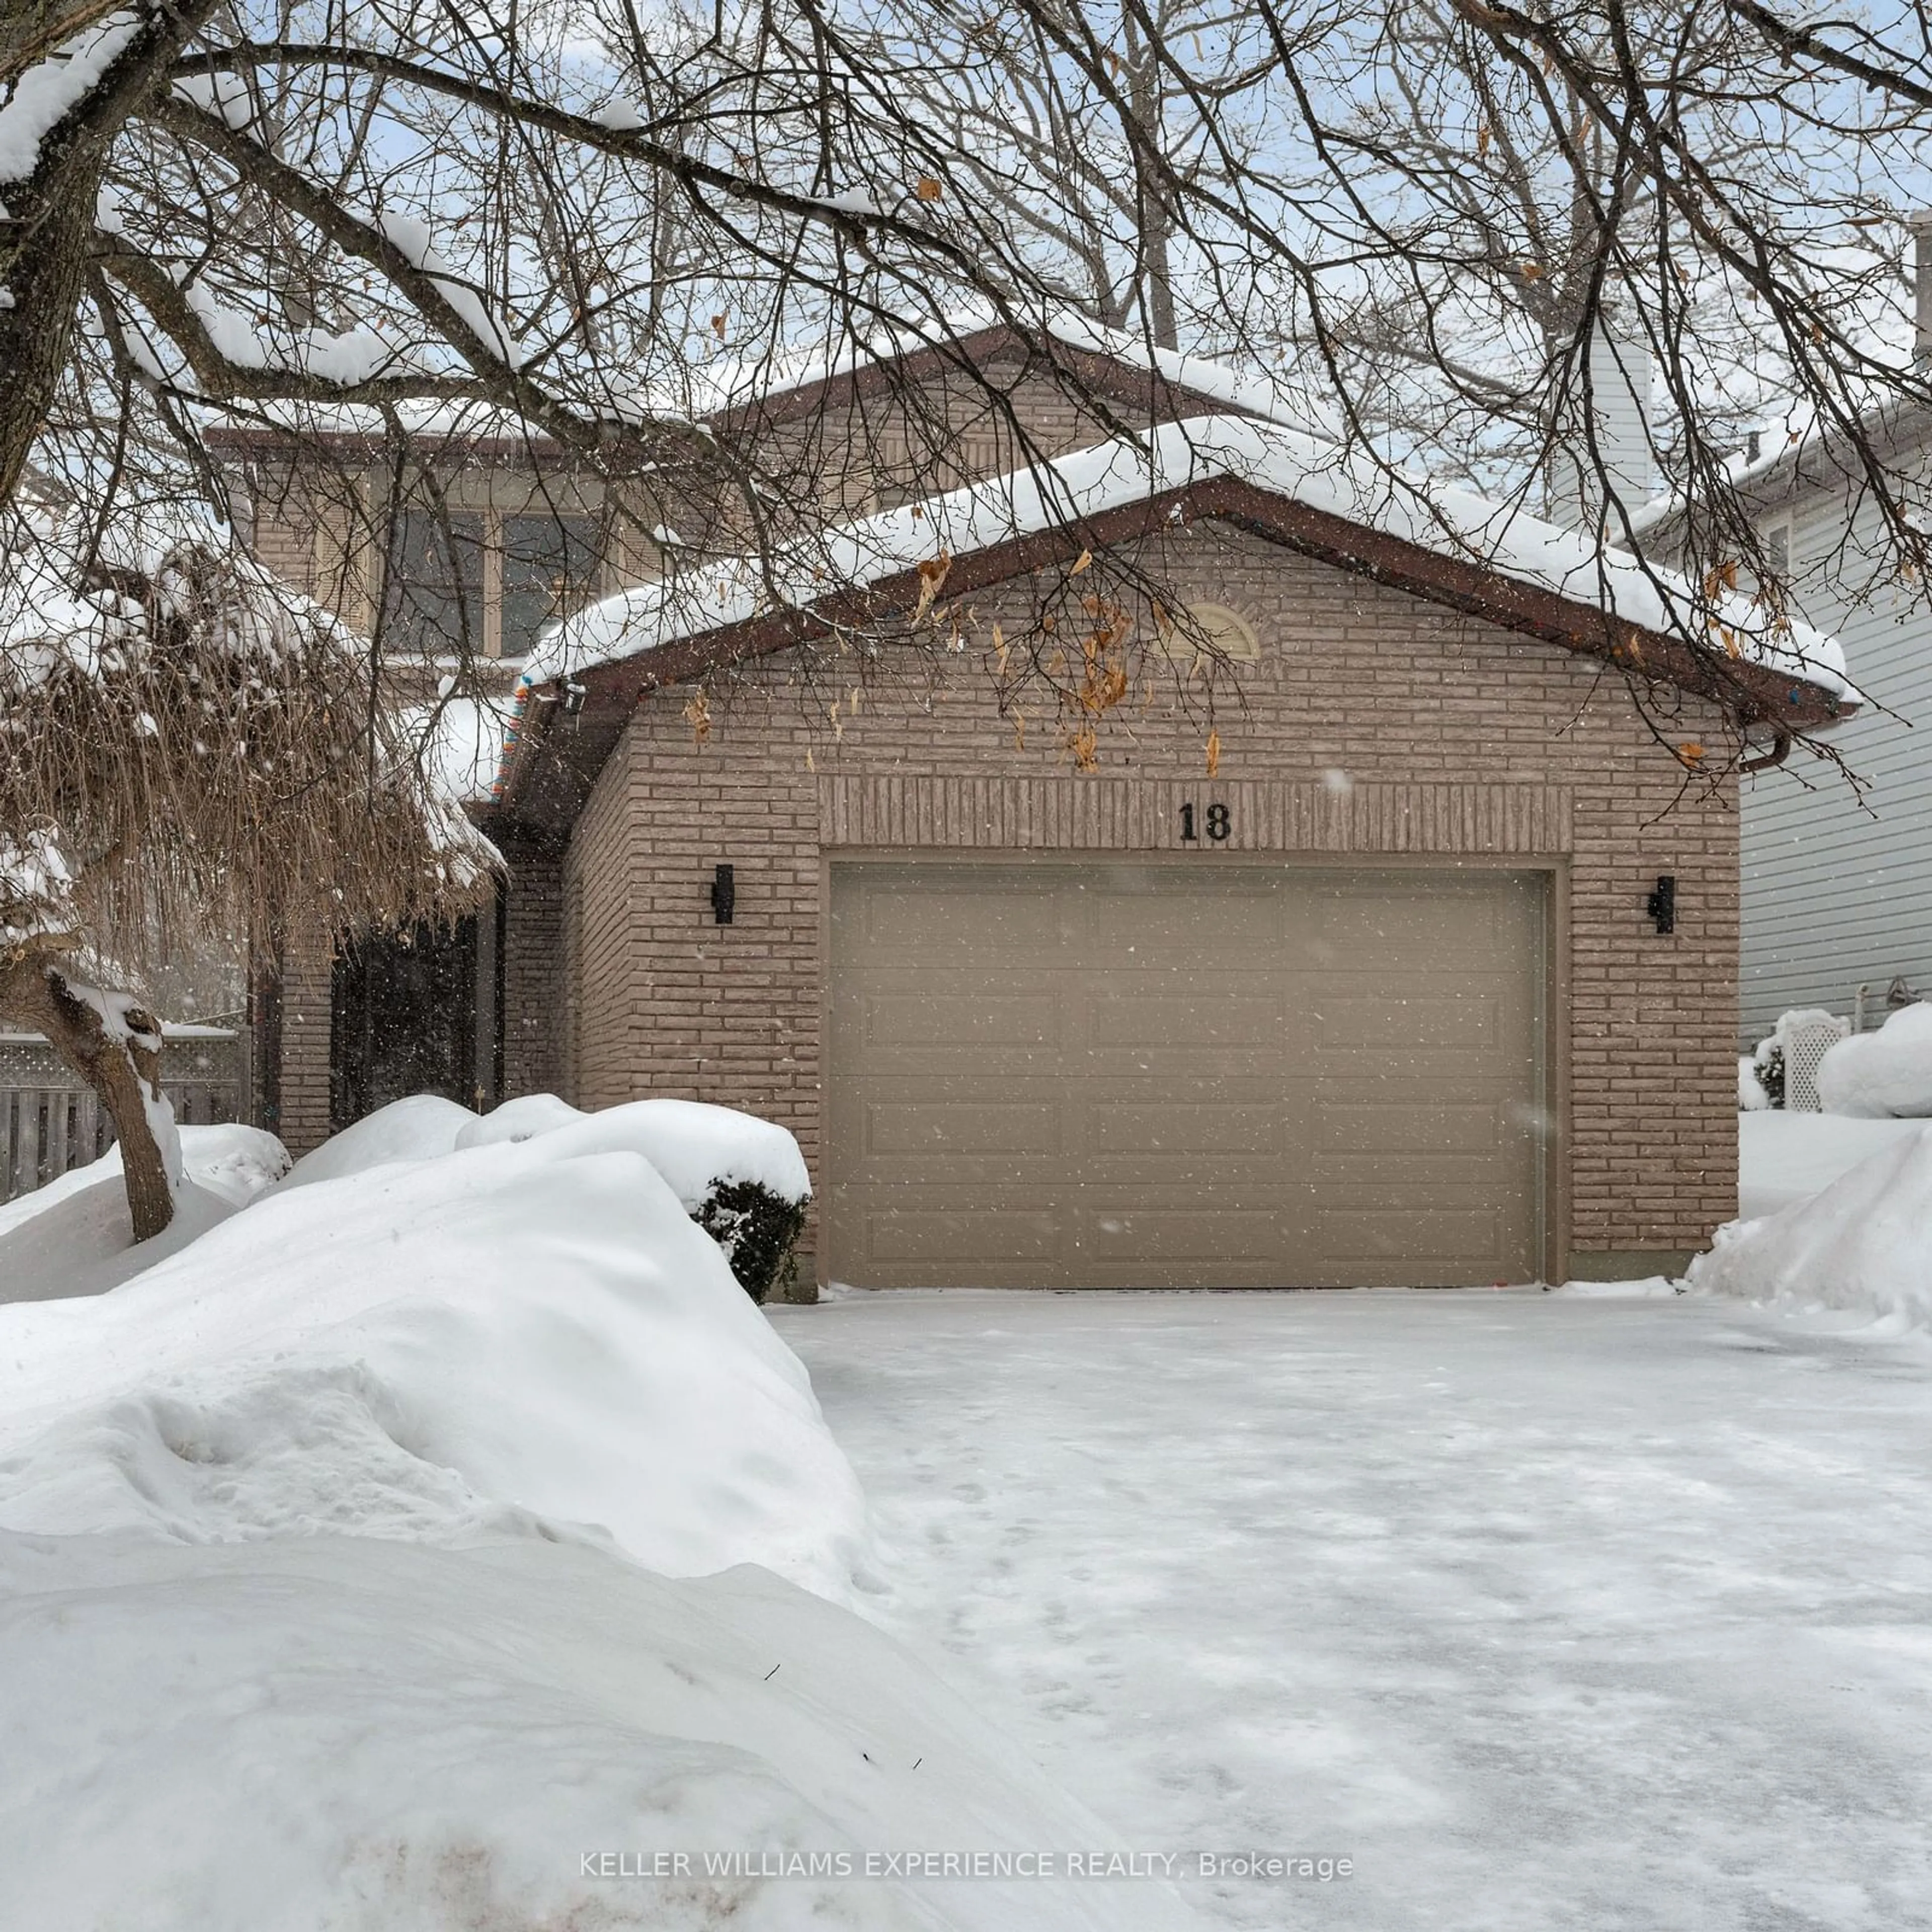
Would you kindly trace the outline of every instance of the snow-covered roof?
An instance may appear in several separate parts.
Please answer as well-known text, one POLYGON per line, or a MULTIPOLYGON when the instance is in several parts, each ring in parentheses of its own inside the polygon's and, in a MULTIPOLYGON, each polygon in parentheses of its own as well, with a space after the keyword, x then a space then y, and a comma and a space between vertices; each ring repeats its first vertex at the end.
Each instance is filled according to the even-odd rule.
MULTIPOLYGON (((1508 506, 1414 478, 1392 476, 1323 439, 1248 417, 1216 416, 1173 423, 832 530, 794 560, 728 557, 615 594, 571 616, 542 637, 523 674, 524 690, 782 608, 806 608, 836 590, 862 588, 947 554, 956 557, 1216 478, 1238 480, 1446 557, 1479 562, 1501 574, 1653 632, 1666 632, 1703 622, 1700 600, 1684 580, 1508 506)), ((1718 607, 1722 644, 1744 660, 1806 681, 1840 698, 1856 698, 1838 642, 1795 621, 1777 628, 1744 596, 1730 596, 1718 607)))
MULTIPOLYGON (((834 350, 818 346, 748 358, 719 360, 693 367, 674 398, 668 389, 649 398, 656 405, 708 416, 780 398, 898 358, 928 352, 942 352, 998 326, 989 316, 960 314, 936 323, 879 331, 862 344, 847 342, 834 350)), ((1242 370, 1211 357, 1161 347, 1132 332, 1106 327, 1070 310, 1050 313, 1036 324, 1040 333, 1065 350, 1108 358, 1232 410, 1303 428, 1328 413, 1315 400, 1280 378, 1242 370)))
MULTIPOLYGON (((1786 479, 1808 460, 1828 451, 1844 432, 1820 424, 1816 410, 1792 408, 1784 420, 1759 431, 1759 451, 1754 458, 1746 448, 1733 453, 1723 464, 1725 478, 1732 487, 1746 493, 1776 480, 1786 479)), ((1926 434, 1932 423, 1932 410, 1909 404, 1874 410, 1865 418, 1864 428, 1875 443, 1890 442, 1895 446, 1926 434)), ((1689 501, 1683 490, 1674 489, 1652 498, 1630 514, 1631 532, 1640 538, 1683 514, 1689 501)))
POLYGON ((433 795, 449 805, 461 806, 488 801, 502 754, 511 710, 508 699, 453 696, 404 710, 400 719, 406 742, 419 746, 433 795))
MULTIPOLYGON (((608 399, 612 420, 699 422, 782 400, 854 374, 924 353, 945 354, 1000 327, 988 314, 961 314, 926 322, 880 326, 864 340, 774 346, 754 356, 721 356, 651 373, 629 393, 608 399)), ((1070 310, 1054 312, 1034 324, 1041 335, 1071 352, 1105 357, 1232 411, 1256 414, 1294 428, 1327 418, 1326 406, 1278 377, 1241 370, 1212 357, 1158 347, 1140 335, 1103 326, 1070 310)), ((550 434, 491 403, 473 400, 403 404, 396 413, 406 433, 414 436, 548 446, 550 434)), ((320 435, 380 435, 386 428, 380 412, 364 405, 304 403, 271 405, 265 414, 290 428, 320 435)))

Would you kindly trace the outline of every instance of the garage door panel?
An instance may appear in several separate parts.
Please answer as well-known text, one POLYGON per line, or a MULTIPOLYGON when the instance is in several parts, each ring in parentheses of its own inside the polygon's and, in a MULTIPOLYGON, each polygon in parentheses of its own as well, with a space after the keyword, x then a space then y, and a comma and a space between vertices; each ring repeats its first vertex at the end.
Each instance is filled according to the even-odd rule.
POLYGON ((1363 1054, 1406 1055, 1420 1052, 1450 1052, 1466 1058, 1491 1055, 1503 1048, 1511 1030, 1504 1001, 1485 986, 1445 983, 1442 975, 1416 975, 1401 980, 1389 976, 1372 980, 1372 991, 1320 996, 1309 1016, 1310 1031, 1316 1048, 1339 1050, 1355 1058, 1363 1054))
POLYGON ((1264 1268, 1276 1262, 1282 1251, 1282 1216, 1279 1211, 1252 1208, 1216 1211, 1206 1207, 1153 1212, 1118 1203, 1088 1207, 1079 1216, 1082 1247, 1100 1264, 1129 1268, 1156 1262, 1199 1264, 1219 1262, 1264 1268))
POLYGON ((1282 938, 1282 910, 1276 897, 1262 886, 1243 884, 1232 889, 1217 881, 1131 890, 1098 890, 1086 896, 1079 910, 1080 926, 1100 956, 1118 964, 1183 960, 1197 949, 1207 931, 1232 958, 1277 945, 1282 938))
POLYGON ((1102 988, 1082 1001, 1088 1042, 1095 1048, 1154 1042, 1170 1052, 1192 1046, 1237 1046, 1247 1050, 1256 1041, 1267 1039, 1285 1024, 1284 1004, 1280 994, 1256 994, 1237 990, 1220 992, 1195 985, 1155 985, 1102 988))
POLYGON ((958 1205, 883 1207, 861 1199, 842 1200, 836 1196, 830 1206, 856 1237, 856 1258, 860 1265, 908 1269, 908 1273, 880 1278, 918 1286, 947 1280, 962 1285, 1003 1285, 992 1278, 999 1270, 1062 1264, 1068 1230, 1064 1204, 1003 1204, 996 1197, 958 1205))
POLYGON ((1312 1237, 1332 1261, 1342 1285, 1405 1285, 1421 1286, 1478 1285, 1517 1278, 1507 1273, 1493 1271, 1493 1259, 1512 1237, 1504 1216, 1478 1208, 1431 1210, 1407 1208, 1389 1210, 1370 1220, 1339 1204, 1324 1208, 1316 1214, 1312 1237))
POLYGON ((1123 1102, 1094 1106, 1088 1111, 1086 1145, 1097 1156, 1144 1156, 1196 1160, 1246 1156, 1277 1156, 1284 1149, 1288 1134, 1284 1108, 1277 1099, 1246 1102, 1123 1102))
POLYGON ((1499 1152, 1512 1159, 1520 1131, 1505 1102, 1414 1100, 1394 1096, 1381 1101, 1370 1096, 1330 1092, 1314 1096, 1310 1146, 1317 1155, 1358 1156, 1371 1154, 1489 1157, 1499 1152))
POLYGON ((913 992, 871 994, 862 1004, 860 1024, 867 1041, 884 1048, 904 1048, 920 1056, 944 1047, 1036 1048, 1058 1042, 1063 1024, 1058 996, 1051 991, 976 992, 937 982, 929 988, 913 992))
POLYGON ((1544 893, 1533 874, 1072 861, 1028 864, 911 861, 834 867, 827 1070, 826 1241, 833 1274, 875 1285, 1276 1286, 1528 1279, 1538 1270, 1544 893))
POLYGON ((864 1150, 867 1164, 904 1162, 916 1168, 926 1154, 944 1156, 1054 1155, 1064 1151, 1063 1106, 1050 1097, 1036 1102, 950 1100, 941 1108, 922 1102, 881 1101, 868 1103, 865 1112, 864 1150))
POLYGON ((1399 870, 1376 868, 1355 873, 1345 883, 1318 881, 1310 895, 1309 932, 1330 946, 1345 946, 1352 959, 1392 958, 1399 952, 1450 966, 1468 960, 1486 971, 1493 963, 1492 933, 1496 925, 1526 926, 1529 905, 1519 897, 1520 875, 1470 872, 1459 874, 1405 874, 1399 870), (1474 922, 1469 914, 1479 905, 1487 917, 1474 922))
POLYGON ((861 914, 867 947, 878 958, 897 953, 925 962, 955 954, 1057 954, 1063 949, 1063 902, 1050 883, 1010 870, 975 881, 911 882, 904 891, 866 896, 861 914))

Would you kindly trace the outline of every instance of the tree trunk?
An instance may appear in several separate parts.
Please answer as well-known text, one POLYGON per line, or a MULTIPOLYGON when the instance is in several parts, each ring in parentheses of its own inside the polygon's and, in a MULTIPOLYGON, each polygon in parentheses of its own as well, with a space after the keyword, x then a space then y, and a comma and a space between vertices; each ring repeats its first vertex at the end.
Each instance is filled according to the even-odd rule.
POLYGON ((8 380, 0 389, 0 500, 12 501, 67 364, 72 328, 80 302, 93 233, 98 171, 77 172, 63 184, 58 197, 39 208, 20 247, 0 268, 0 285, 7 298, 0 306, 0 368, 8 371, 8 380))
MULTIPOLYGON (((108 151, 130 107, 157 86, 165 87, 164 70, 215 8, 215 0, 179 0, 179 4, 149 10, 119 56, 44 136, 30 178, 0 182, 0 366, 8 379, 0 387, 0 502, 12 501, 65 369, 94 241, 97 197, 108 151)), ((24 30, 14 8, 0 33, 0 46, 10 56, 28 43, 48 46, 98 20, 104 10, 96 4, 72 6, 64 22, 58 7, 36 6, 24 30)))
POLYGON ((30 953, 9 967, 0 967, 0 1012, 43 1034, 68 1064, 80 1074, 110 1112, 120 1146, 134 1240, 143 1241, 165 1230, 173 1217, 175 1180, 148 1112, 150 1103, 160 1102, 160 1022, 137 1006, 125 1010, 125 1033, 110 1025, 99 1008, 77 994, 55 961, 44 953, 30 953))

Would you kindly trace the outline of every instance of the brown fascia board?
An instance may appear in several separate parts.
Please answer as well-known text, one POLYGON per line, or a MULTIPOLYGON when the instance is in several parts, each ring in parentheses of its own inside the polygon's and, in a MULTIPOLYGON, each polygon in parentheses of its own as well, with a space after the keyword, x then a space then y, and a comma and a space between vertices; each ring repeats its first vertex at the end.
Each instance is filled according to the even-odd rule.
MULTIPOLYGON (((1186 519, 1222 520, 1299 554, 1505 628, 1604 661, 1620 674, 1654 689, 1674 688, 1721 705, 1742 728, 1768 727, 1780 736, 1846 717, 1858 707, 1810 682, 1742 660, 1720 666, 1678 640, 1463 558, 1444 555, 1241 480, 1214 478, 1077 521, 1051 526, 955 559, 944 580, 946 598, 970 594, 1094 550, 1132 542, 1186 519)), ((689 682, 916 605, 922 587, 916 566, 868 586, 827 596, 806 609, 770 611, 573 674, 585 700, 571 728, 558 728, 552 686, 533 692, 495 814, 502 820, 558 832, 571 824, 640 698, 650 690, 689 682)))

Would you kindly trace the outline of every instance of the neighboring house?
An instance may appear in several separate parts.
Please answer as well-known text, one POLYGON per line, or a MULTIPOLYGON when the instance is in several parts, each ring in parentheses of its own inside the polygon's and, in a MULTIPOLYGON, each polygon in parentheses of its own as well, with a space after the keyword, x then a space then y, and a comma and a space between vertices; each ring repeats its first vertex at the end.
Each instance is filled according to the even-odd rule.
MULTIPOLYGON (((1800 614, 1843 640, 1868 702, 1828 742, 1866 788, 1858 793, 1833 766, 1796 758, 1747 780, 1742 800, 1742 1040, 1747 1045, 1768 1034, 1784 1010, 1818 1006, 1876 1025, 1886 1018, 1888 990, 1932 992, 1932 607, 1924 586, 1899 583, 1882 562, 1878 514, 1828 464, 1808 452, 1767 461, 1744 478, 1772 546, 1788 555, 1800 614)), ((1900 466, 1932 482, 1932 417, 1919 414, 1889 432, 1900 466)))
MULTIPOLYGON (((503 903, 418 1006, 443 1022, 476 1099, 549 1088, 589 1107, 663 1093, 747 1107, 792 1128, 814 1174, 818 1277, 878 1285, 1210 1286, 1494 1282, 1675 1268, 1736 1210, 1736 785, 1686 782, 1604 660, 1640 661, 1688 744, 1722 730, 1718 692, 1665 635, 1666 611, 1634 565, 1600 562, 1580 538, 1521 520, 1484 565, 1215 378, 1090 350, 1100 412, 1154 424, 1154 475, 1015 365, 1010 400, 1056 466, 1062 510, 1048 513, 1026 481, 902 508, 841 530, 839 579, 769 609, 730 563, 614 594, 566 622, 526 666, 517 729, 484 816, 512 867, 503 903), (1003 650, 1052 599, 1075 607, 1083 553, 1144 561, 1225 655, 1211 757, 1198 680, 1150 684, 1085 747, 1039 714, 1023 733, 998 700, 1003 650), (936 591, 956 645, 832 671, 801 652, 842 616, 926 611, 936 591), (1646 910, 1660 878, 1675 880, 1674 930, 1646 910)), ((360 963, 308 953, 284 962, 271 1061, 282 1131, 298 1148, 321 1137, 384 999, 360 963)), ((1814 673, 1744 664, 1725 700, 1745 724, 1821 720, 1840 704, 1828 646, 1809 637, 1814 673)), ((864 370, 796 385, 770 405, 772 422, 836 429, 871 378, 864 370)), ((1011 350, 991 332, 975 350, 994 369, 1011 350)), ((1490 512, 1461 497, 1448 510, 1466 525, 1490 512)))
MULTIPOLYGON (((1856 790, 1832 764, 1800 755, 1746 777, 1742 791, 1741 1043, 1747 1048, 1770 1034, 1784 1011, 1820 1007, 1875 1027, 1894 1004, 1932 990, 1932 598, 1925 584, 1899 582, 1888 558, 1880 516, 1867 493, 1848 479, 1829 440, 1812 434, 1785 447, 1753 446, 1734 472, 1772 560, 1786 563, 1798 616, 1841 640, 1866 702, 1825 741, 1864 785, 1856 790)), ((1923 479, 1932 512, 1932 412, 1915 410, 1872 422, 1870 430, 1904 474, 1923 479)), ((1666 560, 1675 556, 1675 508, 1660 505, 1639 524, 1646 550, 1666 560)), ((1921 236, 1919 356, 1932 363, 1932 247, 1921 236)))

